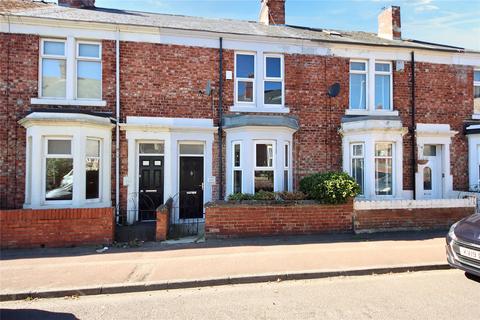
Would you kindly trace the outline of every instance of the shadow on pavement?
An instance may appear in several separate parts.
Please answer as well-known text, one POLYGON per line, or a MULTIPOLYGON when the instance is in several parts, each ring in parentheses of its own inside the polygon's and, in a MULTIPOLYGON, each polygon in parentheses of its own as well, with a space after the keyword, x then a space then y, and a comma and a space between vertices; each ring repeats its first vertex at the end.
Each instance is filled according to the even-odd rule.
MULTIPOLYGON (((120 246, 109 246, 109 249, 100 254, 110 254, 134 252, 168 251, 173 250, 232 247, 245 246, 277 246, 310 244, 351 242, 398 241, 419 241, 445 237, 448 230, 438 230, 436 231, 405 231, 364 234, 340 233, 328 234, 286 236, 255 237, 249 238, 209 239, 205 242, 195 243, 163 244, 159 242, 145 242, 141 246, 124 248, 120 246)), ((0 250, 0 260, 8 260, 30 258, 72 257, 90 255, 98 255, 95 250, 99 247, 89 246, 82 247, 58 248, 9 249, 0 250)))
POLYGON ((68 313, 60 313, 34 309, 0 309, 0 319, 5 320, 29 320, 33 319, 44 320, 78 320, 78 318, 72 314, 68 313))

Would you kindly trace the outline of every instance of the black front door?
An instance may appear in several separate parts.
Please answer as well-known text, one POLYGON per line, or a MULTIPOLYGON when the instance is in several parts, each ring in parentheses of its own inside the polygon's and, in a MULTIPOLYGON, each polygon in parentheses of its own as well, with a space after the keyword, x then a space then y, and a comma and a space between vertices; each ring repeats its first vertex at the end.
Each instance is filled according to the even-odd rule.
POLYGON ((156 209, 163 203, 164 193, 164 156, 139 156, 139 163, 139 221, 152 220, 156 220, 156 209))
POLYGON ((203 218, 203 184, 204 180, 203 167, 204 161, 203 157, 181 156, 180 159, 180 219, 203 218))

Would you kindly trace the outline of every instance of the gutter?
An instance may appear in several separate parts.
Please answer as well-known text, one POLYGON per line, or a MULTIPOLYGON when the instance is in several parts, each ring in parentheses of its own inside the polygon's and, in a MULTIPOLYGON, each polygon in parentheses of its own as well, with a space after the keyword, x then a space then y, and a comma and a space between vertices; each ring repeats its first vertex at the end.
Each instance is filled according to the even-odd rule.
POLYGON ((120 38, 120 32, 117 26, 116 39, 116 56, 115 60, 116 66, 116 101, 115 124, 115 186, 115 212, 117 219, 117 223, 119 218, 119 209, 120 201, 119 197, 120 193, 119 191, 120 185, 120 169, 119 171, 120 166, 119 147, 120 141, 119 136, 120 130, 119 126, 120 118, 120 59, 120 48, 119 44, 120 38))
POLYGON ((222 149, 223 145, 223 134, 222 130, 223 120, 223 39, 221 36, 219 39, 219 92, 218 90, 219 98, 218 108, 219 113, 218 132, 218 158, 219 162, 218 166, 219 184, 219 189, 218 200, 223 200, 223 153, 222 149))
POLYGON ((413 194, 413 200, 416 200, 416 155, 415 149, 416 145, 415 136, 415 124, 416 102, 415 98, 416 94, 415 89, 415 54, 413 50, 411 53, 411 73, 412 71, 411 82, 412 88, 411 92, 412 96, 411 97, 412 101, 411 112, 411 123, 412 121, 411 130, 411 142, 412 152, 411 156, 412 158, 411 162, 412 168, 412 172, 413 194))

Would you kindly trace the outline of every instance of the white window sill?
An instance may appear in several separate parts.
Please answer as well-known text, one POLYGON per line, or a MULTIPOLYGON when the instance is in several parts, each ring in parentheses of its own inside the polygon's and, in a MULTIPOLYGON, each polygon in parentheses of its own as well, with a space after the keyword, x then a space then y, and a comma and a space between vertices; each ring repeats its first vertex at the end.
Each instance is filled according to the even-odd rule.
POLYGON ((112 206, 111 202, 86 202, 81 205, 74 205, 70 203, 66 203, 60 204, 59 203, 55 204, 52 203, 39 205, 25 204, 23 206, 24 209, 64 209, 85 208, 101 208, 110 207, 112 206))
POLYGON ((345 113, 347 115, 356 115, 375 116, 381 115, 384 116, 398 116, 399 114, 398 110, 391 111, 389 110, 363 110, 351 109, 347 109, 345 113))
POLYGON ((480 114, 477 113, 472 115, 472 119, 477 120, 479 120, 480 118, 480 114))
POLYGON ((78 106, 95 106, 102 107, 106 106, 106 101, 104 100, 76 100, 62 99, 40 98, 31 98, 31 104, 36 105, 55 105, 78 106))
POLYGON ((235 105, 230 107, 230 111, 233 112, 253 112, 274 113, 289 113, 290 111, 289 107, 285 107, 279 106, 281 107, 260 106, 247 106, 235 105))

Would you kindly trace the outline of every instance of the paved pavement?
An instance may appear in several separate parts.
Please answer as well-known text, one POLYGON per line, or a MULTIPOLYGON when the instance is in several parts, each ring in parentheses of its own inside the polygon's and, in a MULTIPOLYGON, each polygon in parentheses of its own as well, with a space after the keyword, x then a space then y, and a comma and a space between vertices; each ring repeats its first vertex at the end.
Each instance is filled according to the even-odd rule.
POLYGON ((146 320, 151 319, 357 319, 417 319, 426 320, 459 319, 470 320, 477 319, 480 312, 480 283, 467 279, 461 271, 457 270, 434 271, 355 277, 342 277, 322 279, 211 287, 110 295, 15 301, 0 303, 1 320, 44 319, 116 319, 146 320))
POLYGON ((152 243, 139 248, 112 248, 103 253, 96 253, 93 247, 63 249, 3 250, 0 265, 0 298, 4 300, 37 295, 42 292, 49 296, 60 296, 72 294, 90 294, 123 292, 231 283, 266 281, 278 278, 295 279, 321 277, 347 271, 354 275, 356 271, 369 270, 365 273, 387 272, 393 268, 403 271, 412 267, 445 268, 446 264, 443 233, 416 232, 357 236, 351 235, 326 235, 305 237, 263 238, 240 240, 210 240, 202 244, 165 245, 152 243))

